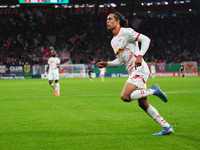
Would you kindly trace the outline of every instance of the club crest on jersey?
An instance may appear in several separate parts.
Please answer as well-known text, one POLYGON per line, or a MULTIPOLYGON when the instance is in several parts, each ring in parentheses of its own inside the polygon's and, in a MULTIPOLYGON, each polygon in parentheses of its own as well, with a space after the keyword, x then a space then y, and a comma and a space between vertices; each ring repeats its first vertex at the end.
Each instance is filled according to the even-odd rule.
POLYGON ((116 52, 115 56, 120 55, 122 54, 120 53, 124 50, 123 49, 117 48, 117 52, 116 52))

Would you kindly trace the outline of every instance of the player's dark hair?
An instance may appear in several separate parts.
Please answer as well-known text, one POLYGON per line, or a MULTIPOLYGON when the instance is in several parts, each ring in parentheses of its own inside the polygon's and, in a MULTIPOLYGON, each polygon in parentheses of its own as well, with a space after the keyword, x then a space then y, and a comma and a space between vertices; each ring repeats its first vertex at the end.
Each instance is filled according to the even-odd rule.
POLYGON ((119 12, 114 12, 113 15, 114 13, 114 17, 116 20, 120 20, 120 26, 123 27, 128 27, 128 20, 123 18, 122 14, 119 12))

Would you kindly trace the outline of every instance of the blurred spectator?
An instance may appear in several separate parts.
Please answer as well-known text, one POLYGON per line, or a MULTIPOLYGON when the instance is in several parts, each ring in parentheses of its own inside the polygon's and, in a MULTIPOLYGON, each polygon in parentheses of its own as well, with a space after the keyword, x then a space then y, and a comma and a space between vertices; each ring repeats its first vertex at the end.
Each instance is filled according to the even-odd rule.
MULTIPOLYGON (((11 15, 2 15, 0 22, 0 64, 15 64, 13 65, 22 64, 45 64, 48 58, 41 52, 53 45, 57 51, 58 57, 61 57, 61 63, 71 62, 72 63, 87 63, 91 61, 95 62, 103 60, 111 60, 115 58, 114 54, 109 42, 112 38, 112 34, 106 32, 106 25, 105 21, 106 17, 102 19, 100 18, 96 19, 94 15, 90 14, 80 15, 58 15, 59 11, 52 9, 51 15, 46 15, 36 8, 31 7, 24 8, 19 7, 19 13, 11 15)), ((179 63, 183 61, 200 61, 200 21, 196 15, 184 15, 182 16, 168 18, 148 17, 143 19, 139 27, 137 27, 136 31, 148 35, 152 41, 149 49, 143 58, 148 62, 164 61, 167 63, 179 63)))

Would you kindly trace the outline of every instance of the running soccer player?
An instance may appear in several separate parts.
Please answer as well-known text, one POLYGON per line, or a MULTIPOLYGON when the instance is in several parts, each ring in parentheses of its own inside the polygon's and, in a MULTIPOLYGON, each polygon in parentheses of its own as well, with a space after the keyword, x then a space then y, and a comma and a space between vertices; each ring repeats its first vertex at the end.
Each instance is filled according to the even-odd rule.
POLYGON ((153 106, 149 104, 147 100, 147 96, 152 95, 157 96, 165 102, 168 102, 167 96, 162 91, 156 83, 149 89, 147 89, 146 82, 150 74, 149 69, 146 63, 143 59, 143 56, 146 52, 148 48, 150 43, 150 39, 146 36, 137 32, 130 28, 127 28, 128 24, 128 21, 122 17, 121 13, 115 12, 108 15, 106 23, 107 23, 107 29, 111 31, 114 36, 111 41, 111 45, 117 58, 115 60, 106 62, 104 61, 98 62, 96 65, 100 67, 100 68, 110 66, 125 65, 128 73, 129 77, 122 91, 121 95, 121 99, 125 102, 130 102, 134 100, 138 100, 139 106, 159 124, 164 128, 161 132, 153 134, 153 135, 157 136, 169 134, 172 134, 174 131, 173 127, 167 122, 163 118, 153 106), (138 42, 141 42, 141 50, 138 46, 138 42))
POLYGON ((103 82, 104 80, 106 70, 106 68, 99 68, 100 72, 100 76, 102 80, 103 82))
POLYGON ((184 63, 181 63, 180 71, 182 78, 186 79, 185 78, 185 72, 184 74, 185 70, 184 63))
POLYGON ((92 75, 91 75, 93 71, 93 69, 90 63, 87 69, 88 71, 88 75, 90 79, 91 82, 92 80, 92 75))
POLYGON ((48 78, 50 86, 55 90, 55 96, 60 96, 60 86, 58 81, 59 79, 59 71, 60 63, 60 59, 56 57, 56 51, 54 50, 51 51, 52 57, 51 56, 48 60, 48 65, 46 71, 47 73, 48 71, 48 78), (54 85, 53 81, 55 81, 56 87, 54 85))
POLYGON ((152 63, 151 67, 150 65, 150 69, 151 77, 154 79, 155 78, 156 68, 154 64, 152 63))

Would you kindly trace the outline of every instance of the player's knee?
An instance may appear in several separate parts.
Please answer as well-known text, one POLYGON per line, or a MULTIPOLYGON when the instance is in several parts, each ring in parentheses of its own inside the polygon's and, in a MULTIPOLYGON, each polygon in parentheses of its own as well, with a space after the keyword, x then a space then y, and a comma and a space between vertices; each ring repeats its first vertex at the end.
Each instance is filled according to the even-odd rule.
POLYGON ((121 98, 124 102, 131 102, 131 100, 130 96, 126 95, 123 95, 122 93, 121 98))

